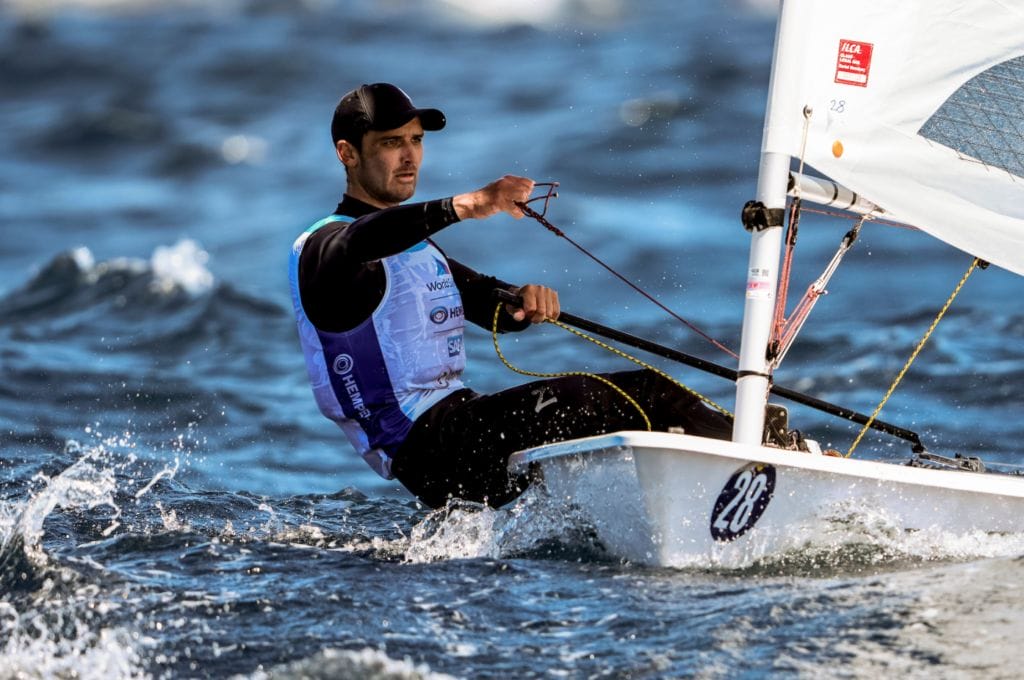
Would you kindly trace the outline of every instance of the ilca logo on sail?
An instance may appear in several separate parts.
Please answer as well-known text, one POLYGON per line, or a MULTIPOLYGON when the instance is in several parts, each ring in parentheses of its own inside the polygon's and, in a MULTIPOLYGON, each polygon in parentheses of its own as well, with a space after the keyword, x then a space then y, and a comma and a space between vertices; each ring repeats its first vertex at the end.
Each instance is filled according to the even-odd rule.
POLYGON ((835 77, 834 82, 838 83, 863 87, 867 87, 874 44, 846 39, 841 39, 839 44, 835 77))

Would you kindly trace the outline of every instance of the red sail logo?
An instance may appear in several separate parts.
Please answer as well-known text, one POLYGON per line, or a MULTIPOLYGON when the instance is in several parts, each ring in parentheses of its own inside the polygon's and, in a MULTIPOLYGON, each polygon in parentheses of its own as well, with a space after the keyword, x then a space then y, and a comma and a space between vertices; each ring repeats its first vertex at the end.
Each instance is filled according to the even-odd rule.
POLYGON ((873 50, 873 43, 842 39, 839 42, 835 78, 834 82, 844 84, 867 87, 873 50))

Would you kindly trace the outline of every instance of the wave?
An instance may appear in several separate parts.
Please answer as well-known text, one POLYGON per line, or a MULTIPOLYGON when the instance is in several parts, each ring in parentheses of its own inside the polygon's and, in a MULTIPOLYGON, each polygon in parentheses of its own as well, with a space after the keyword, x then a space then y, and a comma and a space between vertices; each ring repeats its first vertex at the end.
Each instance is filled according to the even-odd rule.
POLYGON ((83 246, 57 254, 21 288, 6 295, 0 302, 0 320, 10 322, 70 311, 105 303, 114 309, 120 308, 132 311, 154 304, 198 297, 213 290, 214 276, 205 266, 209 256, 194 240, 185 239, 172 246, 159 246, 148 261, 130 258, 119 258, 97 263, 91 251, 83 246))
POLYGON ((103 628, 95 631, 83 628, 80 620, 73 618, 65 622, 70 630, 59 636, 39 632, 42 622, 34 620, 42 615, 31 615, 26 624, 19 626, 11 622, 21 623, 18 616, 0 602, 0 618, 7 617, 4 625, 0 623, 0 638, 6 638, 0 649, 4 662, 3 677, 18 678, 72 677, 87 680, 119 680, 151 677, 142 669, 143 664, 137 640, 138 634, 127 627, 103 628))
MULTIPOLYGON (((38 481, 19 499, 0 505, 1 561, 14 557, 37 571, 33 584, 16 590, 4 575, 0 615, 0 647, 14 672, 33 673, 33 663, 48 674, 90 677, 141 677, 151 673, 230 675, 246 668, 258 678, 309 677, 442 678, 462 651, 484 643, 469 635, 435 653, 419 643, 421 632, 451 616, 474 616, 476 604, 494 613, 485 596, 493 589, 512 588, 511 598, 535 592, 517 585, 554 572, 617 581, 629 594, 637 582, 676 589, 708 572, 709 593, 727 598, 721 581, 751 583, 751 578, 845 579, 855 591, 866 574, 913 574, 924 565, 1018 555, 1023 545, 1019 536, 967 536, 953 540, 936 532, 901 533, 877 513, 841 508, 823 525, 804 529, 807 547, 738 572, 708 564, 679 572, 613 564, 578 521, 535 489, 510 508, 495 510, 460 502, 430 513, 412 501, 373 499, 351 489, 334 494, 279 497, 197 490, 180 480, 188 468, 147 464, 113 446, 73 447, 62 457, 68 466, 38 481), (380 598, 408 603, 388 611, 395 626, 365 622, 365 608, 378 606, 380 598), (304 637, 284 652, 275 643, 278 621, 303 628, 304 637), (449 602, 457 582, 465 596, 477 604, 449 602), (362 584, 388 583, 386 594, 362 584), (491 584, 490 574, 517 575, 491 584), (538 566, 550 560, 567 564, 567 568, 538 566), (368 647, 378 638, 388 640, 387 648, 368 647)), ((597 628, 611 624, 627 633, 644 622, 636 613, 614 611, 601 616, 597 628)), ((497 616, 500 625, 516 624, 529 634, 534 621, 497 616)), ((848 596, 830 586, 823 598, 848 596)))
POLYGON ((384 555, 393 554, 410 563, 427 563, 441 560, 486 558, 497 559, 519 558, 564 559, 575 561, 607 561, 609 557, 579 513, 568 511, 538 487, 531 487, 514 505, 499 509, 462 501, 451 501, 445 506, 429 513, 413 527, 408 536, 388 543, 377 543, 384 555))
MULTIPOLYGON (((326 649, 309 658, 275 667, 265 671, 259 671, 247 677, 253 680, 284 680, 297 677, 314 679, 325 678, 358 678, 366 680, 454 680, 454 676, 433 671, 425 664, 417 664, 407 657, 401 660, 394 660, 382 651, 370 648, 358 650, 326 649)), ((234 676, 239 680, 244 676, 234 676)))
POLYGON ((850 504, 839 504, 830 515, 807 525, 791 527, 796 540, 805 543, 800 548, 759 560, 750 566, 740 569, 725 569, 724 572, 753 576, 795 576, 821 578, 899 572, 918 568, 925 564, 958 563, 984 559, 1014 558, 1024 553, 1024 533, 1003 534, 978 531, 961 534, 947 532, 939 525, 916 531, 904 531, 900 524, 878 509, 850 504))
MULTIPOLYGON (((68 448, 80 457, 53 477, 40 473, 33 478, 35 488, 23 499, 0 503, 0 591, 5 592, 0 604, 0 651, 4 659, 3 677, 37 677, 129 678, 146 677, 141 661, 139 635, 112 621, 111 614, 119 609, 116 598, 90 584, 82 572, 97 568, 85 561, 76 571, 63 560, 51 557, 44 546, 44 523, 52 530, 53 522, 46 523, 59 507, 63 514, 85 513, 89 533, 104 537, 120 528, 120 501, 115 500, 117 471, 131 465, 130 459, 119 461, 101 446, 79 451, 74 445, 68 448)), ((63 534, 85 540, 68 526, 61 526, 63 534)), ((139 490, 138 497, 150 489, 148 485, 139 490)), ((108 587, 118 580, 107 577, 108 587)))
POLYGON ((150 491, 157 482, 165 477, 174 477, 178 462, 145 475, 151 464, 141 462, 134 453, 123 454, 116 449, 130 445, 124 437, 108 437, 104 443, 84 448, 75 441, 68 441, 65 450, 48 461, 47 466, 59 466, 70 457, 78 456, 75 461, 52 476, 43 471, 36 472, 30 479, 17 480, 14 486, 20 486, 25 496, 0 503, 0 584, 10 587, 22 583, 37 582, 39 574, 53 566, 43 546, 44 524, 57 508, 69 513, 83 512, 87 514, 80 529, 65 524, 65 538, 72 540, 91 540, 107 537, 122 526, 122 507, 127 499, 137 500, 150 491))
POLYGON ((101 351, 124 350, 151 350, 221 337, 238 327, 250 333, 252 325, 288 319, 290 315, 276 303, 248 295, 227 284, 218 282, 206 266, 209 256, 194 240, 186 239, 173 245, 156 247, 150 259, 120 258, 97 262, 88 247, 79 247, 56 255, 23 286, 0 299, 0 322, 17 342, 61 342, 69 339, 101 351))

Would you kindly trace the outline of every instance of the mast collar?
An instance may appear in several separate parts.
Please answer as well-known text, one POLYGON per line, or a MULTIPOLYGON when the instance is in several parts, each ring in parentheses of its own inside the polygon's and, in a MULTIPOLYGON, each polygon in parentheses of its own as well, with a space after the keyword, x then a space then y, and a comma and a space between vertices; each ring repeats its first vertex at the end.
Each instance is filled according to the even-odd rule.
POLYGON ((784 208, 777 208, 769 209, 760 201, 751 200, 746 203, 743 208, 741 214, 741 219, 745 229, 750 232, 757 231, 759 232, 771 227, 782 227, 784 220, 785 212, 784 208))

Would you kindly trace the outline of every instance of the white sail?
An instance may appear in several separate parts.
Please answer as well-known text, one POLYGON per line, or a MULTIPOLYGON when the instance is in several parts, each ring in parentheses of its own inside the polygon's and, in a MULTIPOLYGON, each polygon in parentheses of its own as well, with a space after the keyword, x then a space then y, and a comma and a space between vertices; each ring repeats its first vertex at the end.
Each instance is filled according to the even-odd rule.
POLYGON ((772 367, 765 354, 773 320, 784 209, 792 162, 806 148, 805 161, 847 189, 822 182, 800 182, 801 190, 860 211, 885 210, 884 217, 915 225, 969 253, 1024 275, 1024 0, 788 0, 784 0, 778 29, 755 204, 750 209, 751 242, 732 442, 674 433, 622 432, 563 442, 516 453, 509 463, 521 471, 538 465, 552 497, 583 513, 602 544, 618 557, 664 566, 723 565, 746 566, 765 556, 805 549, 812 537, 827 536, 830 546, 861 509, 901 532, 937 532, 971 538, 985 532, 1018 533, 1024 530, 1024 477, 979 473, 951 458, 939 469, 828 456, 811 440, 805 453, 762 445, 764 412, 772 367))
POLYGON ((811 108, 804 157, 808 164, 883 208, 890 218, 913 225, 966 252, 1020 274, 1024 273, 1024 2, 1018 0, 868 0, 840 3, 823 0, 785 0, 773 83, 762 151, 800 157, 804 140, 804 107, 811 108))

